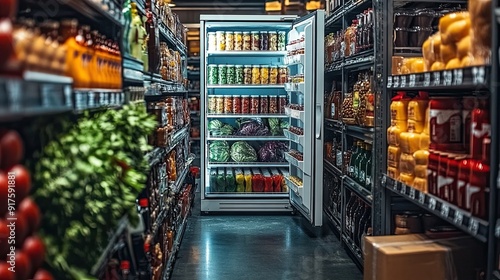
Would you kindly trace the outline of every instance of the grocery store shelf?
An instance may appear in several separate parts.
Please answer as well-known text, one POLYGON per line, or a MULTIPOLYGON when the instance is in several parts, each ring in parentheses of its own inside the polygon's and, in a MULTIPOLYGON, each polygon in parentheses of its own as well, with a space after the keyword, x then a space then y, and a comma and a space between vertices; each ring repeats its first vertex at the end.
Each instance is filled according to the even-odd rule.
POLYGON ((224 88, 230 89, 243 88, 263 89, 276 89, 274 88, 280 89, 284 88, 284 85, 282 84, 269 84, 265 85, 255 84, 236 84, 234 85, 207 85, 208 90, 209 89, 224 88))
POLYGON ((343 60, 337 60, 330 64, 325 66, 325 74, 335 74, 340 75, 342 70, 343 64, 343 60))
POLYGON ((341 18, 345 15, 353 13, 362 12, 363 10, 372 6, 372 1, 368 0, 353 0, 346 2, 343 6, 335 10, 334 13, 325 19, 325 28, 329 28, 336 23, 338 23, 341 18))
POLYGON ((291 190, 297 195, 300 197, 303 197, 303 194, 304 190, 303 185, 297 185, 288 178, 286 176, 285 179, 286 183, 290 190, 291 190))
POLYGON ((343 66, 345 69, 354 70, 359 70, 368 69, 374 66, 374 51, 372 50, 367 50, 357 54, 356 54, 345 59, 343 66))
POLYGON ((306 93, 305 90, 305 83, 303 82, 301 83, 286 83, 285 86, 285 91, 290 92, 298 92, 303 94, 306 93))
POLYGON ((198 56, 194 57, 190 57, 187 59, 187 63, 190 64, 199 64, 200 62, 200 57, 198 56))
POLYGON ((200 71, 188 71, 188 76, 200 76, 200 71))
POLYGON ((338 233, 341 234, 342 230, 341 229, 341 224, 340 220, 336 218, 334 214, 330 211, 326 205, 324 205, 323 208, 325 214, 328 220, 329 221, 330 221, 338 233))
POLYGON ((224 193, 216 192, 211 192, 204 195, 206 196, 204 197, 211 198, 253 198, 257 199, 274 198, 274 199, 279 198, 288 198, 290 194, 286 193, 277 193, 273 192, 263 193, 255 193, 249 192, 251 193, 241 192, 224 193))
POLYGON ((209 162, 208 165, 209 168, 222 167, 273 167, 288 167, 290 163, 286 162, 279 162, 275 163, 265 162, 258 162, 238 163, 234 162, 220 163, 213 163, 209 162))
MULTIPOLYGON (((178 194, 185 182, 186 177, 190 170, 190 166, 194 159, 195 159, 195 155, 194 154, 190 154, 184 165, 184 167, 182 173, 177 177, 176 181, 171 183, 168 188, 168 189, 172 191, 176 194, 178 194)), ((160 193, 164 193, 165 190, 160 190, 160 193)))
POLYGON ((22 79, 26 82, 37 82, 47 84, 71 84, 74 80, 70 77, 45 73, 30 71, 24 71, 22 79))
POLYGON ((354 255, 355 259, 362 268, 363 266, 363 261, 362 252, 354 243, 349 237, 344 234, 342 234, 342 239, 344 242, 344 243, 351 253, 354 255))
POLYGON ((285 114, 290 117, 296 119, 301 120, 304 124, 305 120, 305 113, 306 112, 292 109, 288 108, 290 107, 285 107, 285 114))
POLYGON ((180 56, 187 56, 187 48, 175 35, 162 21, 158 25, 160 36, 162 38, 166 40, 171 46, 172 47, 182 55, 180 56))
POLYGON ((299 55, 294 55, 285 57, 285 65, 291 67, 289 66, 300 65, 304 65, 305 61, 305 55, 303 54, 297 54, 299 55))
POLYGON ((190 141, 200 141, 201 138, 199 137, 190 137, 190 141))
POLYGON ((283 131, 286 138, 287 139, 294 142, 299 144, 303 146, 304 148, 304 143, 305 139, 304 135, 298 135, 289 131, 288 129, 284 129, 283 131))
POLYGON ((404 75, 389 76, 387 82, 387 88, 398 90, 409 90, 413 89, 424 90, 446 90, 447 92, 455 90, 472 89, 483 89, 487 88, 490 82, 490 78, 491 66, 475 66, 464 68, 420 73, 404 75))
POLYGON ((489 224, 484 220, 474 217, 468 212, 463 210, 456 206, 433 195, 424 193, 389 177, 385 174, 381 182, 386 188, 410 201, 422 208, 445 220, 465 232, 483 242, 487 242, 488 230, 489 224))
POLYGON ((154 165, 163 160, 166 155, 167 154, 172 150, 184 139, 189 135, 189 128, 190 127, 186 126, 185 127, 172 134, 171 133, 166 142, 171 143, 166 147, 157 147, 147 154, 146 153, 146 158, 151 166, 154 165))
POLYGON ((285 51, 207 51, 207 56, 284 56, 288 53, 285 51))
POLYGON ((284 154, 285 156, 285 160, 289 162, 292 165, 298 168, 303 171, 304 171, 304 161, 300 161, 291 155, 290 154, 289 152, 285 152, 284 154))
POLYGON ((287 115, 279 114, 207 114, 207 118, 243 118, 247 117, 258 118, 288 118, 288 116, 287 115))
POLYGON ((177 256, 177 251, 179 250, 183 236, 187 227, 187 222, 189 214, 190 208, 191 210, 191 206, 190 204, 188 208, 189 210, 186 215, 183 219, 181 225, 180 223, 179 229, 175 232, 177 232, 172 248, 172 252, 169 252, 169 254, 165 268, 162 273, 161 280, 165 280, 169 279, 174 266, 175 260, 177 256))
POLYGON ((325 159, 324 160, 324 167, 333 174, 335 175, 342 176, 342 174, 341 170, 329 161, 325 159))
POLYGON ((207 137, 207 140, 216 140, 235 141, 281 141, 288 140, 283 136, 239 136, 230 135, 226 136, 211 136, 207 137))
POLYGON ((373 197, 371 191, 362 186, 357 182, 348 176, 344 176, 344 185, 350 190, 354 192, 361 198, 366 202, 371 205, 373 201, 373 197))
POLYGON ((325 118, 325 129, 341 133, 343 129, 343 123, 340 121, 328 118, 325 118))
POLYGON ((364 141, 371 143, 373 142, 375 129, 373 128, 356 126, 352 125, 347 125, 345 126, 346 134, 364 141))
POLYGON ((123 232, 128 228, 129 222, 127 216, 123 216, 118 222, 118 225, 115 231, 109 240, 108 244, 104 250, 96 263, 91 269, 91 274, 97 276, 104 268, 108 264, 108 260, 113 254, 115 250, 115 246, 118 239, 123 232))

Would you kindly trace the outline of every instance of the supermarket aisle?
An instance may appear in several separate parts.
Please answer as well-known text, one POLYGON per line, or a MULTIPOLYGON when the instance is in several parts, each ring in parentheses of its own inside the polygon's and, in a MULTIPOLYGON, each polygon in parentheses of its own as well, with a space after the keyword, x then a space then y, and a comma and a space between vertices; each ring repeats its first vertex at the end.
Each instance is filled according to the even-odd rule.
POLYGON ((340 245, 339 241, 332 233, 320 238, 309 237, 298 224, 303 219, 299 216, 200 216, 199 203, 197 203, 190 218, 172 275, 172 280, 201 280, 278 279, 320 279, 353 280, 363 279, 361 273, 340 245))

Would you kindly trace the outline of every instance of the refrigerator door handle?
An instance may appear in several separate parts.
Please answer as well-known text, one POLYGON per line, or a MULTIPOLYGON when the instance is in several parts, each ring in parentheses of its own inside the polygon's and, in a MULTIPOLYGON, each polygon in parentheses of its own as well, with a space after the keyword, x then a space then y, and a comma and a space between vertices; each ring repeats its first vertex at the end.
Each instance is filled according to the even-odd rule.
POLYGON ((316 111, 316 121, 315 119, 316 126, 315 131, 316 129, 315 135, 316 133, 316 139, 320 139, 321 137, 321 130, 323 123, 322 125, 323 120, 322 116, 322 107, 319 103, 318 105, 317 103, 315 113, 316 111))

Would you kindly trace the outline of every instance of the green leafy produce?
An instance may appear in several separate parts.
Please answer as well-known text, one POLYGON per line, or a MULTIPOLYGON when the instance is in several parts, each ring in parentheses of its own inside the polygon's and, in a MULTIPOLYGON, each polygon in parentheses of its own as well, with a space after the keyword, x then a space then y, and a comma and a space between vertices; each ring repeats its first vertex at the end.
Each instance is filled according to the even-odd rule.
POLYGON ((212 162, 225 162, 229 161, 230 157, 230 148, 229 144, 225 141, 214 141, 210 143, 209 148, 209 160, 212 162))
POLYGON ((257 160, 257 154, 254 148, 251 146, 246 142, 243 141, 239 141, 234 143, 231 147, 231 159, 236 162, 256 162, 257 160))
POLYGON ((232 168, 227 168, 226 171, 226 179, 225 177, 226 183, 226 192, 235 192, 236 190, 236 184, 234 172, 232 168))
POLYGON ((288 128, 288 123, 284 121, 277 118, 269 118, 268 121, 271 133, 273 136, 277 136, 284 135, 282 130, 288 128))
POLYGON ((144 106, 136 105, 129 105, 120 110, 110 110, 92 115, 88 113, 55 140, 49 142, 43 149, 35 166, 34 183, 37 188, 33 197, 43 211, 42 227, 40 233, 45 243, 47 251, 47 260, 57 279, 93 279, 87 276, 108 243, 110 233, 116 229, 118 221, 126 214, 132 222, 138 217, 134 206, 137 195, 144 188, 149 170, 149 166, 144 156, 151 148, 147 143, 146 136, 151 134, 156 126, 155 118, 147 113, 144 106))
POLYGON ((225 124, 218 120, 213 120, 209 122, 208 126, 208 130, 210 131, 217 130, 223 127, 224 125, 225 124))
POLYGON ((224 168, 219 168, 218 171, 216 182, 216 192, 225 192, 226 188, 226 179, 225 175, 224 168))
POLYGON ((234 129, 231 125, 220 122, 222 121, 216 120, 211 120, 208 125, 208 129, 211 135, 216 136, 221 136, 232 135, 234 131, 234 129))

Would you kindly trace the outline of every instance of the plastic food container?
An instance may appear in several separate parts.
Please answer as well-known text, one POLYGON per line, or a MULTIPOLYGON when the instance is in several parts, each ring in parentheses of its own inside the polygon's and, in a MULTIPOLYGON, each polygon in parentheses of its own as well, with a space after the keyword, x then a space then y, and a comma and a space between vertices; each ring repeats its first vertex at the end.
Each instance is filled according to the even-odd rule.
POLYGON ((268 96, 263 96, 265 95, 261 96, 260 97, 260 113, 263 114, 268 114, 269 112, 269 101, 268 96))
POLYGON ((260 33, 257 31, 252 31, 251 34, 251 50, 254 51, 259 51, 260 49, 260 33))
POLYGON ((251 84, 260 84, 261 80, 260 79, 260 65, 253 65, 252 68, 252 80, 251 84))
POLYGON ((244 73, 243 79, 243 83, 246 84, 252 84, 252 65, 245 65, 243 69, 243 75, 244 73))
POLYGON ((218 65, 218 84, 225 85, 223 84, 227 84, 227 66, 225 65, 218 65))
POLYGON ((234 32, 234 41, 233 46, 234 50, 241 51, 243 48, 243 36, 242 32, 234 32))
POLYGON ((227 65, 227 70, 226 68, 227 76, 227 84, 231 85, 236 84, 235 79, 235 66, 233 65, 227 65))
POLYGON ((208 32, 208 50, 211 51, 216 51, 217 49, 217 40, 216 33, 214 32, 208 32))
POLYGON ((251 104, 250 97, 249 95, 242 95, 241 98, 241 113, 244 114, 249 114, 250 112, 250 108, 251 104))
POLYGON ((208 73, 207 74, 208 80, 208 84, 218 84, 218 66, 214 64, 211 64, 207 66, 208 73))
POLYGON ((260 101, 260 97, 258 96, 253 96, 251 97, 250 98, 250 114, 259 114, 260 101))
POLYGON ((247 51, 253 50, 252 49, 252 41, 251 37, 250 32, 243 32, 243 40, 242 44, 243 46, 242 50, 247 51))
POLYGON ((264 85, 269 84, 269 66, 267 65, 261 65, 260 70, 260 84, 264 85))
POLYGON ((234 50, 234 33, 232 32, 226 32, 225 34, 225 38, 226 42, 225 45, 225 49, 229 51, 234 50))
POLYGON ((414 13, 410 11, 400 11, 394 13, 394 27, 397 28, 409 28, 413 20, 414 13))
POLYGON ((217 49, 218 51, 222 51, 226 50, 226 46, 225 33, 224 31, 217 31, 216 33, 217 49))

